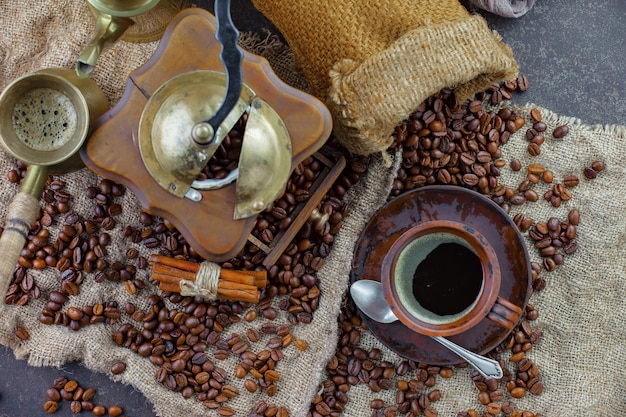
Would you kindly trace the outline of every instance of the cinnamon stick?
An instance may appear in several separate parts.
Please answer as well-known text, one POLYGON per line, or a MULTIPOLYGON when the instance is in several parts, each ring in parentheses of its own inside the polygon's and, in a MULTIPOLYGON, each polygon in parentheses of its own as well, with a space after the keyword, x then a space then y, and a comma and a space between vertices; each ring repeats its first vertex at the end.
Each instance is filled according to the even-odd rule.
POLYGON ((251 293, 245 291, 231 290, 225 290, 227 289, 218 291, 218 295, 222 298, 224 298, 232 301, 236 301, 252 303, 258 303, 261 295, 257 292, 251 293))
MULTIPOLYGON (((260 294, 256 286, 227 281, 219 280, 217 292, 218 297, 228 299, 232 301, 253 302, 258 302, 260 294)), ((164 291, 176 292, 180 293, 180 281, 185 278, 175 276, 158 272, 159 271, 153 271, 153 278, 159 282, 159 288, 164 291)))
MULTIPOLYGON (((237 301, 255 303, 259 301, 260 295, 259 288, 264 288, 267 284, 267 271, 241 271, 225 269, 221 269, 218 282, 217 297, 237 301)), ((198 263, 154 254, 150 258, 150 262, 153 270, 152 275, 153 279, 159 281, 159 288, 164 291, 176 292, 180 292, 180 280, 196 281, 197 275, 202 265, 198 263)))
POLYGON ((226 269, 222 269, 220 273, 220 278, 225 279, 223 280, 234 282, 243 283, 254 286, 258 288, 264 288, 267 284, 267 271, 238 271, 226 269))
POLYGON ((176 285, 178 286, 181 279, 181 278, 163 274, 153 272, 152 278, 162 283, 167 284, 176 285))
POLYGON ((158 263, 153 265, 153 275, 156 273, 165 276, 179 277, 180 278, 195 281, 197 275, 193 272, 181 270, 173 267, 158 263))
POLYGON ((230 289, 243 291, 247 291, 256 293, 259 290, 255 287, 256 286, 239 283, 227 281, 220 280, 219 282, 218 280, 218 289, 230 289))
MULTIPOLYGON (((196 279, 189 274, 182 273, 179 271, 197 273, 200 269, 200 264, 193 262, 154 254, 149 257, 154 269, 158 265, 161 272, 170 271, 172 275, 179 274, 187 279, 194 280, 196 279)), ((258 288, 265 288, 267 285, 267 271, 238 271, 231 269, 222 269, 219 277, 227 281, 238 282, 250 285, 254 285, 258 288)))
POLYGON ((154 254, 150 255, 150 262, 153 264, 160 264, 179 269, 185 271, 197 273, 200 268, 200 264, 194 262, 182 260, 165 256, 154 254))
MULTIPOLYGON (((260 294, 256 289, 256 287, 249 287, 255 290, 236 288, 222 288, 220 285, 217 292, 218 298, 229 299, 227 300, 255 303, 259 302, 260 294)), ((163 291, 175 292, 180 293, 180 279, 178 282, 168 281, 160 281, 159 288, 163 291)))
POLYGON ((171 284, 163 282, 161 282, 159 286, 159 288, 163 291, 173 292, 180 293, 180 286, 177 284, 171 284))

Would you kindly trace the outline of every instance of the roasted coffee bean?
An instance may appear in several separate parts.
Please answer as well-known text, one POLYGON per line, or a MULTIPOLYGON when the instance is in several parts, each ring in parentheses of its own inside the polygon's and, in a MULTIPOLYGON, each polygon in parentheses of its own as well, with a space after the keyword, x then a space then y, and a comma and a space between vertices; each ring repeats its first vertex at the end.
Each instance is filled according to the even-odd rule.
POLYGON ((108 415, 112 417, 118 417, 122 415, 123 413, 123 409, 121 406, 117 405, 111 405, 113 406, 109 406, 107 410, 108 415))
POLYGON ((58 402, 54 401, 46 401, 44 404, 43 408, 46 413, 51 414, 55 413, 58 409, 58 402))
POLYGON ((75 307, 70 307, 67 309, 67 313, 66 313, 71 320, 80 321, 83 316, 83 311, 75 307))
POLYGON ((520 194, 516 194, 509 199, 510 203, 514 205, 519 205, 523 204, 526 200, 526 198, 525 196, 520 194))
POLYGON ((573 209, 569 211, 568 216, 568 220, 570 224, 574 225, 578 225, 580 221, 580 213, 578 209, 573 209))
POLYGON ((57 402, 61 400, 61 397, 58 389, 53 387, 50 388, 46 390, 46 395, 50 401, 52 401, 57 402))
POLYGON ((567 187, 574 187, 578 185, 579 183, 579 178, 573 175, 569 175, 571 176, 566 176, 563 180, 563 185, 565 185, 567 187))
POLYGON ((558 126, 554 129, 552 134, 554 138, 559 139, 564 138, 569 132, 569 127, 565 125, 562 125, 558 126))
POLYGON ((528 164, 527 171, 532 174, 536 174, 540 175, 544 173, 546 170, 546 168, 542 165, 534 163, 528 164))
POLYGON ((102 405, 95 405, 92 410, 92 413, 93 415, 98 417, 103 416, 107 413, 107 408, 102 405))
POLYGON ((82 401, 89 401, 93 399, 96 393, 95 389, 93 388, 88 388, 84 390, 81 397, 82 401))
POLYGON ((537 193, 533 190, 527 190, 524 192, 524 196, 527 201, 535 202, 538 201, 539 197, 537 193))
POLYGON ((19 340, 23 341, 28 340, 30 336, 28 331, 24 328, 20 326, 17 326, 15 330, 15 335, 19 340))
POLYGON ((500 414, 501 412, 501 405, 497 403, 492 402, 486 405, 486 410, 488 414, 495 416, 500 414))
POLYGON ((112 374, 117 375, 123 373, 126 369, 126 365, 124 362, 118 361, 113 364, 110 369, 112 374))
POLYGON ((73 380, 68 380, 63 387, 63 388, 66 392, 71 393, 75 391, 78 387, 79 386, 77 381, 73 380))
POLYGON ((544 388, 544 386, 542 382, 540 381, 536 381, 529 387, 529 391, 534 395, 539 395, 543 392, 544 388))
POLYGON ((540 155, 541 151, 540 145, 534 142, 531 142, 527 147, 528 154, 534 157, 540 155))
POLYGON ((10 183, 18 183, 20 180, 20 176, 17 170, 13 169, 8 172, 7 177, 10 183))
POLYGON ((524 92, 528 90, 530 86, 529 81, 527 76, 522 74, 523 75, 518 76, 516 85, 518 90, 522 92, 524 92))
POLYGON ((530 116, 534 122, 541 122, 542 118, 542 115, 539 109, 535 108, 534 108, 530 110, 530 116))
POLYGON ((554 173, 550 170, 545 170, 542 174, 541 178, 544 183, 549 184, 553 182, 554 178, 554 173))
POLYGON ((70 412, 73 414, 77 414, 81 412, 82 411, 82 407, 81 402, 77 401, 72 401, 70 405, 70 412))
POLYGON ((60 376, 55 379, 53 383, 53 388, 59 390, 63 389, 65 385, 68 381, 66 377, 60 376))
POLYGON ((543 132, 547 129, 547 125, 544 123, 540 121, 539 122, 535 122, 533 125, 533 129, 538 132, 543 132))
POLYGON ((599 160, 592 162, 591 167, 597 173, 602 171, 605 169, 605 165, 603 161, 597 161, 599 160))
POLYGON ((244 386, 248 392, 253 393, 257 391, 258 389, 258 384, 252 379, 246 379, 244 382, 244 386))
POLYGON ((597 176, 597 172, 591 167, 586 167, 583 169, 583 173, 586 178, 592 180, 590 179, 595 179, 597 176))

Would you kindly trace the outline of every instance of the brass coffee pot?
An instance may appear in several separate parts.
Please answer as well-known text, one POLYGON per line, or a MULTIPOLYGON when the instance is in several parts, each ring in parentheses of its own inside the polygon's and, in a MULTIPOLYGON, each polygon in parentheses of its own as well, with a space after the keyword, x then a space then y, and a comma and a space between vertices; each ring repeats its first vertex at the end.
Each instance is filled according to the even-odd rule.
POLYGON ((84 167, 78 152, 88 134, 91 124, 108 109, 108 99, 93 80, 79 78, 71 69, 59 68, 47 68, 21 77, 10 84, 0 95, 0 145, 14 157, 28 164, 28 169, 19 191, 8 207, 4 230, 0 239, 0 301, 4 298, 21 251, 27 239, 29 230, 35 222, 40 209, 39 203, 48 175, 70 172, 84 167))
POLYGON ((87 0, 90 7, 95 11, 96 19, 95 30, 92 39, 79 56, 76 66, 76 72, 79 77, 84 78, 89 77, 95 68, 96 63, 101 53, 117 41, 134 22, 131 17, 137 16, 146 12, 158 4, 160 0, 87 0))

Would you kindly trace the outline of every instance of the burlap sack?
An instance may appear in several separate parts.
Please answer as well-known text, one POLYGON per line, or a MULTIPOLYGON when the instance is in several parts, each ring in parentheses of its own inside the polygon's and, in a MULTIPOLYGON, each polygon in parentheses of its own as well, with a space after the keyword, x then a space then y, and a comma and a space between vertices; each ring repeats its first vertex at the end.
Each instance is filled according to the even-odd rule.
POLYGON ((456 0, 419 0, 352 1, 314 0, 288 2, 273 0, 253 0, 253 4, 277 26, 291 47, 314 93, 326 103, 333 116, 335 133, 347 148, 358 154, 368 154, 388 149, 394 127, 404 119, 425 99, 443 88, 455 86, 457 94, 462 101, 473 93, 484 90, 492 83, 515 78, 517 71, 517 64, 509 47, 503 43, 480 16, 472 15, 456 0))
MULTIPOLYGON (((509 396, 504 400, 513 400, 519 410, 528 410, 546 416, 581 415, 596 416, 623 416, 626 409, 626 389, 623 383, 626 373, 621 359, 626 353, 626 330, 626 286, 624 282, 626 263, 623 256, 626 239, 626 225, 623 214, 626 203, 626 169, 624 165, 626 126, 586 126, 579 120, 555 114, 546 109, 540 108, 548 133, 561 124, 569 125, 570 133, 563 140, 554 140, 549 133, 538 157, 531 157, 526 150, 525 128, 518 131, 502 149, 502 156, 507 162, 516 157, 525 166, 531 163, 541 164, 555 173, 555 183, 568 175, 577 175, 582 181, 573 191, 573 199, 556 209, 543 199, 514 208, 510 215, 521 212, 537 221, 545 221, 552 216, 565 220, 570 209, 577 208, 582 213, 577 238, 579 250, 554 271, 541 273, 547 280, 546 289, 531 296, 530 302, 540 311, 539 318, 532 323, 533 329, 543 331, 545 338, 526 355, 538 364, 545 389, 539 397, 530 394, 518 401, 509 396), (594 181, 585 179, 581 170, 596 160, 604 161, 607 167, 594 181)), ((438 378, 436 387, 441 390, 442 400, 433 404, 441 416, 455 416, 459 411, 473 409, 484 411, 477 398, 478 393, 469 375, 471 368, 457 370, 451 379, 438 378)), ((359 417, 371 414, 370 401, 375 398, 382 398, 387 405, 395 405, 395 389, 373 393, 366 384, 359 384, 349 391, 349 402, 343 416, 359 417)), ((358 207, 363 199, 374 201, 382 183, 388 183, 392 172, 375 165, 367 176, 367 187, 352 190, 346 198, 358 207)), ((347 232, 342 231, 334 251, 345 251, 347 257, 354 245, 354 231, 361 230, 368 221, 357 208, 346 221, 347 232)), ((402 359, 383 345, 367 331, 363 331, 359 346, 366 350, 376 347, 382 350, 382 360, 389 360, 397 365, 402 359)), ((525 178, 526 171, 513 172, 508 166, 501 171, 500 183, 514 187, 525 178)), ((343 274, 343 288, 347 288, 347 272, 349 268, 349 257, 328 266, 343 274)), ((524 233, 532 260, 540 263, 541 259, 528 235, 524 233)), ((535 106, 529 105, 516 110, 530 123, 529 111, 535 106)), ((546 183, 535 190, 541 195, 550 188, 546 183)), ((509 362, 508 369, 515 373, 515 367, 509 362)), ((371 207, 363 212, 372 213, 371 207)))
MULTIPOLYGON (((133 321, 124 313, 117 324, 112 326, 100 325, 85 326, 78 333, 62 326, 45 326, 37 320, 50 291, 59 289, 60 279, 58 271, 48 268, 42 271, 29 270, 42 292, 42 297, 22 307, 0 303, 0 343, 12 348, 17 358, 27 359, 29 364, 36 366, 60 366, 69 361, 78 360, 91 370, 107 374, 113 379, 132 386, 142 392, 154 405, 155 412, 160 416, 201 415, 218 415, 195 399, 185 400, 180 393, 173 393, 155 381, 156 367, 146 359, 125 348, 116 346, 111 337, 121 323, 133 321), (122 375, 111 375, 110 366, 117 361, 124 361, 128 368, 122 375), (15 336, 17 326, 25 328, 31 336, 23 342, 15 336)), ((21 75, 48 67, 73 68, 80 52, 89 39, 94 21, 83 0, 51 0, 37 1, 7 0, 0 3, 0 90, 21 75)), ((281 377, 277 394, 269 398, 262 389, 250 395, 243 386, 243 379, 235 379, 234 372, 239 360, 233 355, 227 360, 214 362, 228 374, 227 382, 239 389, 240 395, 226 403, 236 411, 236 415, 247 415, 259 399, 285 407, 294 416, 304 415, 317 388, 321 373, 334 350, 333 337, 336 333, 336 317, 342 294, 334 279, 320 279, 320 290, 325 295, 312 323, 292 327, 293 337, 308 342, 308 348, 302 352, 291 345, 283 350, 284 358, 276 368, 281 377)), ((120 99, 130 72, 145 63, 155 50, 157 43, 131 43, 120 41, 100 57, 93 78, 104 91, 112 106, 120 99)), ((149 311, 148 297, 159 291, 151 285, 131 297, 120 283, 105 282, 98 284, 88 275, 80 287, 80 294, 70 298, 63 308, 80 307, 114 300, 123 308, 128 301, 134 303, 138 309, 149 311)), ((141 228, 138 217, 142 207, 132 193, 128 192, 118 202, 123 206, 123 214, 116 219, 118 225, 111 231, 112 243, 107 249, 109 260, 122 260, 127 249, 133 246, 144 257, 152 252, 140 244, 134 245, 122 236, 125 225, 141 228)), ((86 219, 92 218, 94 202, 85 197, 85 187, 98 184, 100 178, 84 168, 78 172, 59 176, 67 184, 66 189, 72 196, 71 207, 86 219)), ((294 77, 290 52, 283 47, 276 47, 276 39, 243 35, 244 46, 255 45, 254 50, 277 62, 284 72, 286 81, 306 86, 301 77, 294 77)), ((19 187, 8 182, 6 173, 15 166, 15 160, 0 150, 0 218, 5 219, 7 205, 19 187)), ((228 327, 223 337, 232 333, 244 334, 248 327, 260 328, 267 320, 258 319, 251 323, 244 321, 228 327)), ((56 237, 64 219, 60 216, 50 228, 52 242, 56 237)), ((256 352, 266 348, 269 334, 249 348, 256 352)), ((281 311, 273 324, 288 324, 285 312, 281 311)), ((139 270, 137 277, 147 282, 149 270, 139 270)), ((164 3, 178 9, 180 4, 173 1, 164 3)), ((276 297, 273 304, 277 311, 280 297, 276 297)), ((206 353, 212 358, 213 347, 206 353)))

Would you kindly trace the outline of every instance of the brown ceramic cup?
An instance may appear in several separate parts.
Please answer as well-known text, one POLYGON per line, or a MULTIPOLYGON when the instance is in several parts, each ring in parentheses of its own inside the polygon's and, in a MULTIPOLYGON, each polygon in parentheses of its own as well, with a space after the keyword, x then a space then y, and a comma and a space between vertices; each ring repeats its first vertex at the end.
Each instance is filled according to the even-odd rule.
MULTIPOLYGON (((415 332, 430 336, 449 336, 465 332, 486 318, 509 330, 516 324, 522 312, 519 307, 499 296, 500 286, 500 269, 496 253, 485 237, 476 230, 461 223, 445 220, 433 220, 421 223, 407 230, 396 240, 383 260, 381 280, 384 295, 392 310, 401 322, 415 332), (443 253, 444 261, 434 265, 434 270, 430 270, 430 276, 435 277, 434 281, 423 285, 416 281, 420 275, 416 272, 426 264, 426 258, 443 247, 461 248, 463 252, 469 254, 473 268, 463 264, 469 258, 456 259, 443 253), (440 281, 438 267, 452 269, 459 272, 443 285, 440 281), (468 293, 465 286, 470 279, 475 281, 472 285, 472 291, 468 293), (432 306, 436 306, 447 304, 446 312, 432 306), (470 269, 474 272, 472 276, 468 276, 470 269), (418 300, 426 294, 427 299, 418 300)), ((445 274, 441 271, 441 281, 445 274)))

